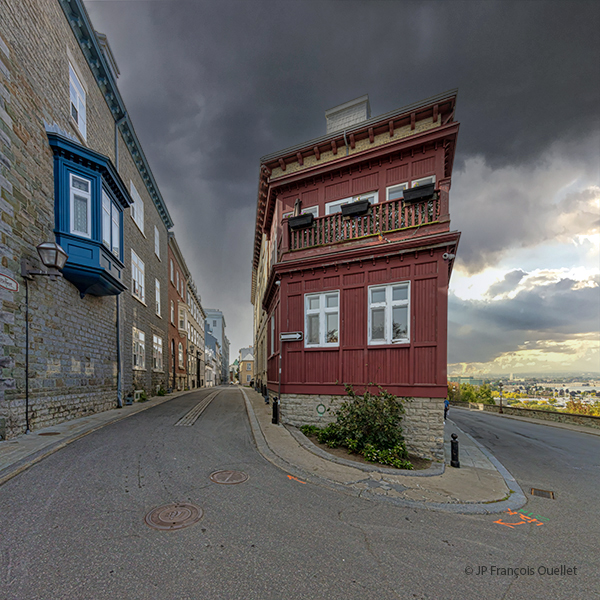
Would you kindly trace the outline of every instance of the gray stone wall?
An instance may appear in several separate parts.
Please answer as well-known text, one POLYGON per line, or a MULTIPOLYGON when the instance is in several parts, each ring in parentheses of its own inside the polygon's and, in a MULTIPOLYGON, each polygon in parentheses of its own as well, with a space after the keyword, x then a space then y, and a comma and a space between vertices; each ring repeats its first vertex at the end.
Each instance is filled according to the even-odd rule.
MULTIPOLYGON (((53 155, 48 143, 45 125, 54 126, 86 146, 107 156, 115 163, 115 138, 114 119, 57 0, 0 0, 0 273, 19 281, 19 290, 15 292, 0 288, 0 303, 2 352, 0 356, 0 416, 7 439, 25 430, 25 286, 20 274, 20 258, 27 257, 39 268, 36 247, 42 241, 54 240, 54 186, 53 155), (70 114, 69 61, 73 65, 86 92, 87 136, 84 140, 70 114)), ((117 365, 116 298, 87 296, 81 300, 78 290, 64 279, 50 280, 46 277, 36 277, 29 285, 30 309, 29 379, 30 427, 34 429, 114 407, 117 400, 117 365)), ((152 334, 162 335, 165 366, 167 362, 167 282, 166 273, 167 233, 125 144, 120 139, 119 170, 126 187, 132 179, 145 204, 145 238, 140 233, 127 210, 124 215, 124 242, 125 284, 131 287, 131 244, 146 264, 146 305, 141 305, 127 290, 120 296, 121 340, 123 371, 123 390, 144 389, 149 395, 164 383, 164 372, 152 371, 152 334), (132 328, 134 324, 146 334, 146 371, 132 372, 132 328), (155 276, 161 280, 162 319, 155 314, 155 276), (154 254, 154 224, 160 231, 162 263, 154 254)))
MULTIPOLYGON (((415 398, 405 403, 406 412, 402 422, 403 433, 408 450, 415 455, 428 459, 443 460, 444 453, 443 446, 443 399, 433 398, 415 398)), ((335 411, 346 398, 345 396, 317 395, 282 394, 280 410, 282 423, 298 427, 305 425, 314 425, 323 427, 335 420, 335 411)))
POLYGON ((125 264, 124 281, 128 288, 122 295, 123 386, 124 394, 135 390, 145 390, 148 396, 155 395, 159 388, 167 389, 168 355, 168 328, 169 314, 168 291, 168 234, 167 229, 153 202, 134 162, 121 136, 119 134, 119 173, 128 190, 132 181, 144 204, 144 232, 142 233, 131 215, 131 210, 127 209, 123 214, 124 251, 123 260, 125 264), (132 293, 131 248, 144 263, 145 273, 145 303, 140 302, 132 293), (146 340, 146 367, 142 370, 133 368, 133 326, 144 332, 146 340), (163 343, 163 368, 160 372, 153 369, 153 335, 161 336, 163 343), (161 295, 161 316, 156 315, 155 302, 155 279, 159 279, 161 295), (159 231, 160 248, 159 257, 155 254, 154 231, 155 225, 159 231))

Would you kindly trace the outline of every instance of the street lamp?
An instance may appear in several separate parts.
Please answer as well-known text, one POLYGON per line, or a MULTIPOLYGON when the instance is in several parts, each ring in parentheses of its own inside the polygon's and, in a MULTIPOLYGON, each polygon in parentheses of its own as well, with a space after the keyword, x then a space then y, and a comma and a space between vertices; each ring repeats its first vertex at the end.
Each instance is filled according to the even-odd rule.
POLYGON ((26 394, 25 417, 26 415, 26 433, 30 433, 29 422, 29 325, 28 282, 35 276, 48 276, 52 279, 62 275, 61 271, 64 267, 68 258, 67 254, 57 242, 43 242, 37 246, 38 253, 43 264, 48 270, 44 271, 32 268, 31 264, 24 257, 21 262, 21 274, 25 283, 25 322, 26 344, 25 382, 26 394))
POLYGON ((500 388, 499 395, 500 404, 499 407, 499 413, 503 415, 502 397, 503 390, 503 386, 502 382, 499 382, 498 387, 500 388))

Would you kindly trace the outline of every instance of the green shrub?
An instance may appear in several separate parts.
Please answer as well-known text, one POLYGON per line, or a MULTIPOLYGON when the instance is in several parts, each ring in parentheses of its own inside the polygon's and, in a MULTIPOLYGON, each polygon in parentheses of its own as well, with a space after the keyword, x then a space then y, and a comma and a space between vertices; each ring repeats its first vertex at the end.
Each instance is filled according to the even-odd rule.
POLYGON ((158 390, 157 395, 160 396, 164 396, 166 395, 166 391, 162 387, 158 390))
POLYGON ((401 469, 413 469, 412 465, 409 461, 400 423, 404 412, 404 399, 397 397, 378 386, 379 394, 373 394, 367 389, 363 395, 357 394, 350 385, 346 385, 348 397, 336 411, 336 421, 321 429, 313 425, 304 425, 300 430, 307 435, 316 435, 319 442, 331 448, 341 446, 347 448, 348 452, 361 454, 366 460, 392 466, 401 469))

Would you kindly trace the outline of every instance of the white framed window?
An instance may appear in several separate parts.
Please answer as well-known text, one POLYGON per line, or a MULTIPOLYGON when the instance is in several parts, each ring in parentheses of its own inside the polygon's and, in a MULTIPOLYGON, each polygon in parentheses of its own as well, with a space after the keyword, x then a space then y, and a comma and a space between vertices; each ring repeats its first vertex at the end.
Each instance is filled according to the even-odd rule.
POLYGON ((248 384, 251 380, 251 375, 246 375, 246 381, 248 384))
POLYGON ((369 312, 368 325, 369 345, 377 344, 408 343, 410 339, 410 282, 401 282, 382 286, 369 286, 368 291, 369 312))
POLYGON ((175 324, 175 314, 174 303, 172 300, 170 303, 170 320, 173 325, 175 324))
POLYGON ((386 200, 390 201, 397 199, 402 199, 403 197, 404 190, 408 189, 408 181, 403 183, 392 186, 386 188, 386 200))
POLYGON ((71 116, 75 122, 79 131, 85 140, 87 135, 86 114, 86 94, 84 89, 71 64, 69 64, 70 99, 70 112, 71 116))
MULTIPOLYGON (((309 214, 313 214, 315 218, 319 216, 319 207, 317 206, 309 206, 311 207, 302 208, 300 214, 302 215, 309 214)), ((293 216, 293 212, 288 212, 283 214, 283 218, 288 218, 292 216, 293 216)))
POLYGON ((91 188, 92 182, 70 172, 70 233, 87 238, 91 238, 91 188))
POLYGON ((246 368, 247 371, 250 371, 252 367, 251 363, 247 363, 246 368))
POLYGON ((156 335, 153 335, 153 369, 156 371, 163 371, 163 342, 162 338, 156 335))
POLYGON ((179 328, 183 330, 185 329, 185 318, 184 311, 181 307, 179 310, 179 328))
POLYGON ((133 328, 133 368, 139 370, 145 369, 145 336, 144 332, 134 327, 133 328))
POLYGON ((325 214, 328 215, 336 213, 341 212, 341 207, 343 204, 347 204, 355 202, 362 200, 368 199, 371 204, 378 203, 378 191, 373 191, 367 193, 331 202, 325 205, 325 214))
POLYGON ((430 176, 411 181, 411 186, 412 188, 433 183, 435 184, 435 175, 431 175, 433 176, 430 176))
POLYGON ((339 291, 316 294, 309 294, 305 295, 305 347, 314 347, 339 346, 339 291))
POLYGON ((133 181, 130 180, 130 193, 133 200, 134 201, 130 208, 132 217, 134 221, 142 233, 144 233, 144 205, 140 195, 134 185, 133 181))
POLYGON ((275 351, 275 318, 273 314, 271 317, 271 328, 270 332, 271 342, 271 353, 272 355, 275 351))
POLYGON ((170 259, 170 277, 171 283, 174 283, 174 266, 173 261, 174 260, 170 259))
POLYGON ((180 282, 179 273, 177 270, 176 275, 176 287, 179 294, 180 292, 180 282))
POLYGON ((156 256, 160 259, 160 236, 158 228, 154 225, 154 247, 155 245, 154 251, 156 256))
POLYGON ((184 359, 183 346, 181 342, 179 342, 178 347, 178 363, 180 368, 184 368, 184 359))
POLYGON ((155 296, 156 314, 161 317, 161 307, 160 286, 160 281, 157 279, 155 279, 155 296))
POLYGON ((120 211, 103 188, 102 193, 102 239, 103 243, 115 256, 119 257, 120 253, 120 211))
POLYGON ((133 249, 131 251, 132 279, 132 295, 142 302, 145 302, 145 267, 144 263, 137 255, 133 249))

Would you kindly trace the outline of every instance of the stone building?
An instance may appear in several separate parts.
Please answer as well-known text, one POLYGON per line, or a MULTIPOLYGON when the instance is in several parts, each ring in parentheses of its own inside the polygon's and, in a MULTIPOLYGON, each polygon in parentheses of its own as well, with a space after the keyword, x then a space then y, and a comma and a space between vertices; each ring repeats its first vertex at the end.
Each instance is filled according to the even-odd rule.
POLYGON ((173 233, 169 233, 168 242, 168 253, 169 275, 168 293, 169 311, 168 337, 169 341, 169 364, 170 388, 174 390, 183 390, 188 388, 187 365, 187 350, 186 317, 187 310, 186 299, 186 290, 189 273, 184 259, 173 233))
POLYGON ((206 315, 202 306, 200 297, 195 283, 190 279, 187 283, 187 296, 186 329, 188 344, 188 388, 193 389, 205 386, 205 334, 204 332, 206 315))
POLYGON ((0 0, 0 297, 3 328, 0 385, 0 435, 11 437, 20 433, 117 406, 129 392, 144 390, 150 395, 165 383, 163 349, 167 335, 165 314, 167 297, 167 230, 173 226, 116 84, 118 70, 105 37, 96 34, 81 0, 0 0), (58 242, 69 256, 60 278, 45 277, 35 248, 42 242, 58 242))
POLYGON ((449 198, 453 162, 459 125, 454 121, 456 89, 373 118, 367 95, 326 112, 327 133, 321 137, 262 157, 260 165, 252 278, 252 299, 254 310, 255 381, 261 388, 266 385, 271 395, 279 396, 282 421, 293 425, 326 424, 343 398, 348 383, 360 392, 374 383, 397 396, 410 397, 403 425, 408 447, 421 456, 440 459, 443 455, 443 401, 447 393, 447 314, 448 286, 460 234, 450 229, 449 198))
POLYGON ((229 378, 229 366, 230 344, 225 332, 226 328, 226 323, 224 315, 222 311, 218 309, 205 309, 206 317, 206 323, 210 326, 211 332, 216 338, 220 347, 221 363, 219 378, 220 382, 226 383, 229 378))

